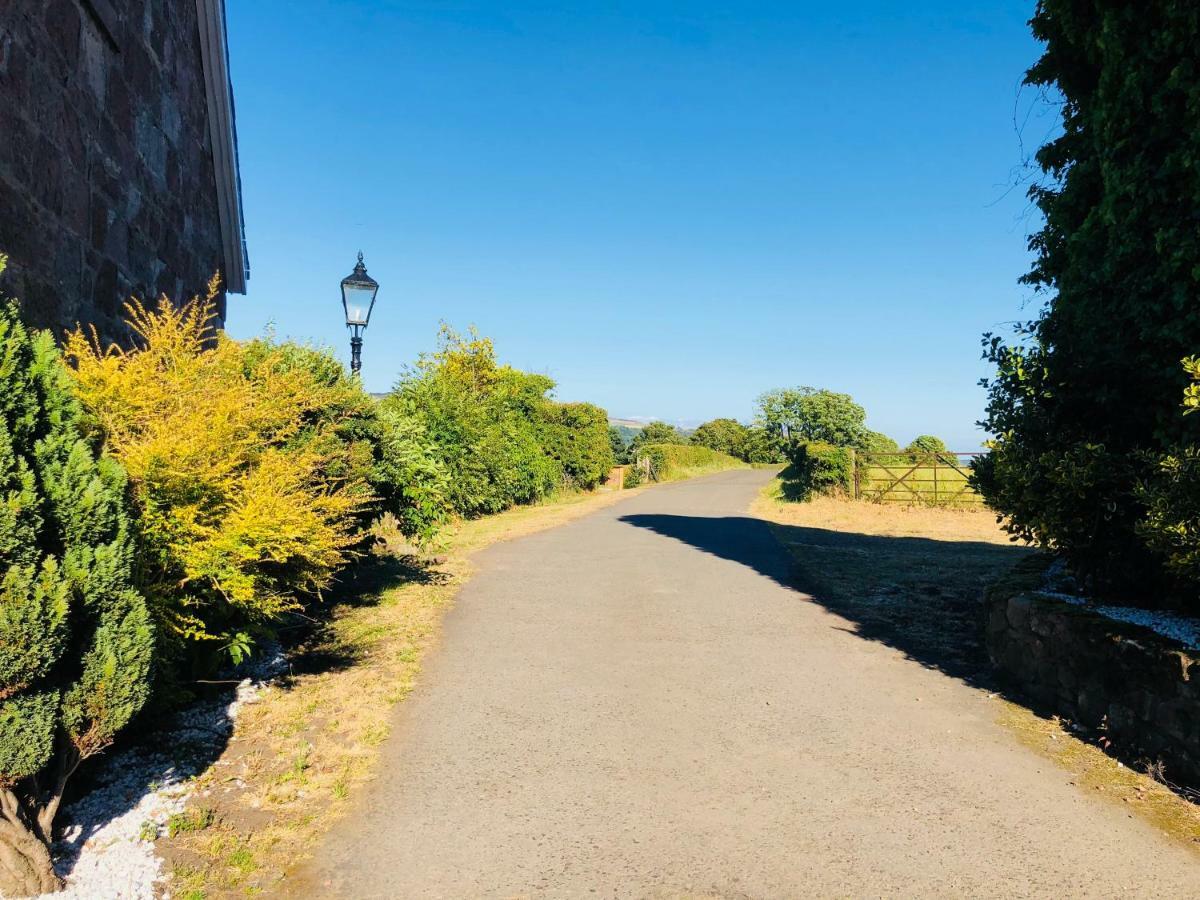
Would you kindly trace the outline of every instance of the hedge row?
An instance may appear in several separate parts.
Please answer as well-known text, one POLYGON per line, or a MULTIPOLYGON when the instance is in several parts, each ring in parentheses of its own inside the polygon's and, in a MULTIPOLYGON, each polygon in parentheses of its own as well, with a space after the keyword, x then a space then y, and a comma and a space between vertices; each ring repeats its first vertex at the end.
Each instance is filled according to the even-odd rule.
POLYGON ((731 469, 749 467, 746 462, 724 453, 697 445, 658 444, 644 446, 639 449, 634 473, 646 472, 652 481, 667 481, 684 479, 731 469))
POLYGON ((377 403, 328 351, 268 339, 240 342, 213 332, 215 281, 206 298, 177 308, 164 298, 155 308, 128 306, 135 348, 101 347, 94 334, 77 329, 59 352, 49 334, 30 334, 11 303, 0 307, 0 858, 0 894, 25 895, 57 888, 47 846, 67 776, 80 761, 101 751, 153 699, 158 706, 181 702, 187 684, 229 662, 238 663, 296 613, 318 617, 322 593, 365 548, 373 525, 387 514, 417 544, 433 541, 448 518, 496 511, 567 486, 593 488, 613 466, 606 413, 591 404, 558 404, 548 397, 553 381, 497 364, 490 341, 444 333, 440 351, 421 358, 388 398, 377 403))

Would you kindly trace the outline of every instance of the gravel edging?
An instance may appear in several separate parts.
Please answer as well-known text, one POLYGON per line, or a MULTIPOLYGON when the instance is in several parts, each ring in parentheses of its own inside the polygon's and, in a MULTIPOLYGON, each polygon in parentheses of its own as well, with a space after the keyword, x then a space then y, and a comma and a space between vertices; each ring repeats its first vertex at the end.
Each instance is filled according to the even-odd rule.
POLYGON ((181 812, 195 791, 193 781, 210 763, 232 734, 239 709, 258 700, 263 688, 286 669, 286 659, 277 646, 235 674, 245 674, 230 696, 197 702, 173 716, 166 727, 133 746, 96 761, 91 777, 95 787, 59 812, 60 838, 54 843, 55 868, 66 883, 63 892, 42 895, 38 900, 154 900, 168 876, 155 849, 154 839, 164 833, 171 816, 181 812))

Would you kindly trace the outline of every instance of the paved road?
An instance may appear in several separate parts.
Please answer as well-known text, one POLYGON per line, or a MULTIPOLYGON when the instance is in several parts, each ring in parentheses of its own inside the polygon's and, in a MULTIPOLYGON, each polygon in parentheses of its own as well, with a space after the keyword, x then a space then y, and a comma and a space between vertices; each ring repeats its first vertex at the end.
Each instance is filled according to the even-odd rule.
POLYGON ((1196 858, 1123 811, 1068 784, 1068 775, 1023 748, 993 720, 993 705, 981 692, 854 635, 849 624, 786 586, 785 559, 765 525, 745 518, 747 505, 770 473, 743 471, 655 488, 569 525, 491 548, 478 557, 479 573, 462 591, 419 689, 399 709, 373 794, 335 830, 297 890, 345 898, 591 897, 1004 896, 1198 896, 1200 876, 1196 858))

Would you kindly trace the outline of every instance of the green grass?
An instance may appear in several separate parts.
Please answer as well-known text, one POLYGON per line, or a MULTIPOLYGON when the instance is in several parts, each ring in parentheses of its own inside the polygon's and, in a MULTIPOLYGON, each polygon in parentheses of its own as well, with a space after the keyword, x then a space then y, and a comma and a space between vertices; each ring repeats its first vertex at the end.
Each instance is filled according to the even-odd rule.
POLYGON ((648 456, 651 460, 655 480, 660 482, 681 480, 733 469, 750 468, 749 464, 732 456, 700 446, 690 445, 659 444, 643 447, 640 456, 648 456))

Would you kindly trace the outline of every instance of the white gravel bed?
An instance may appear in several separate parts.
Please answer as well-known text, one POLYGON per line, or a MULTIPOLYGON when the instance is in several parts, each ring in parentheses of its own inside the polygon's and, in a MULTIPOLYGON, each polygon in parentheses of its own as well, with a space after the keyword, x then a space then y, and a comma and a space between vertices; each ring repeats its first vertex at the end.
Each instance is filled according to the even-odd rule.
POLYGON ((153 841, 163 831, 170 816, 181 811, 193 791, 193 779, 214 758, 216 749, 227 741, 240 706, 254 702, 265 685, 285 668, 286 660, 277 649, 258 660, 230 697, 198 703, 178 714, 167 729, 153 737, 152 744, 167 751, 138 746, 91 761, 95 788, 58 812, 59 839, 54 846, 56 868, 67 884, 62 892, 44 895, 38 900, 152 900, 165 875, 153 841))
POLYGON ((1054 563, 1047 572, 1045 588, 1037 593, 1082 607, 1115 621, 1146 627, 1160 635, 1176 640, 1192 650, 1200 650, 1200 619, 1164 611, 1157 611, 1134 607, 1100 604, 1063 588, 1074 587, 1074 581, 1065 572, 1065 566, 1061 560, 1054 563))

